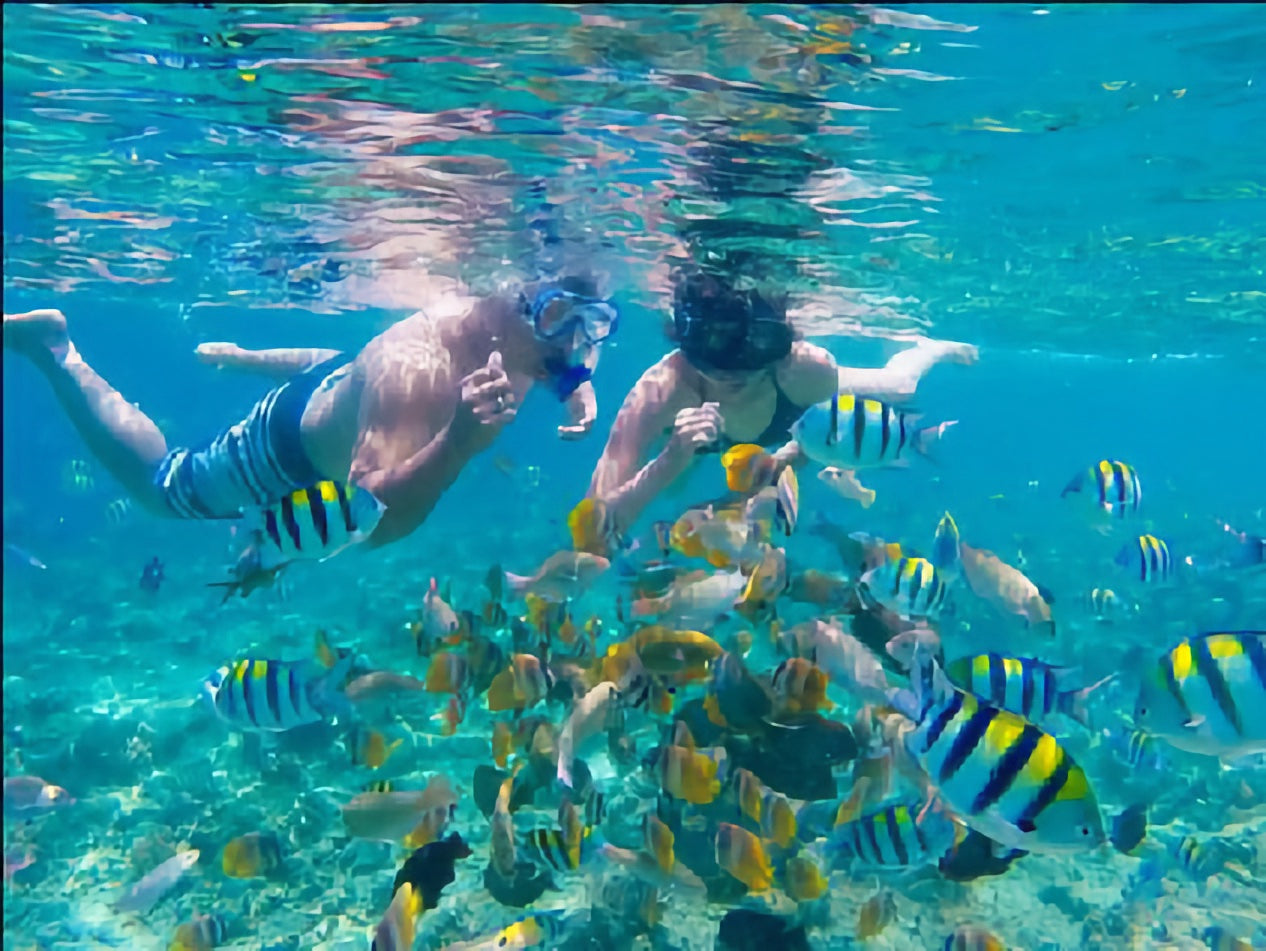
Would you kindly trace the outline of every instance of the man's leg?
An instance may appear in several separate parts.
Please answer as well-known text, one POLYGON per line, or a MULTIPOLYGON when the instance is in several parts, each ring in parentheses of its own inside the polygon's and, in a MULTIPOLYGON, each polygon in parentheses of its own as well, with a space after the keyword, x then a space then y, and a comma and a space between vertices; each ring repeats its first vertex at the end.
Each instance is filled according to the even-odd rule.
POLYGON ((45 376, 64 411, 92 454, 125 488, 134 499, 156 515, 174 515, 153 482, 155 471, 167 453, 166 439, 152 420, 127 400, 85 362, 69 338, 64 315, 59 310, 38 310, 20 314, 3 314, 3 348, 22 354, 45 376))

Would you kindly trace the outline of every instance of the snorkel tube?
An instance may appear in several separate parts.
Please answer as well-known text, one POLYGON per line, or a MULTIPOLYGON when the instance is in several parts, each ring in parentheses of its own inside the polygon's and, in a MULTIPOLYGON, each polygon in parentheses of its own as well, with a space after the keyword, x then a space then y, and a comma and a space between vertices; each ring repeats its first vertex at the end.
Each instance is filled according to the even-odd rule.
POLYGON ((619 319, 618 309, 610 300, 585 295, 548 285, 539 289, 531 301, 520 295, 525 318, 530 321, 535 335, 540 342, 555 345, 544 361, 549 387, 562 402, 568 400, 582 384, 592 379, 601 344, 617 330, 619 319))

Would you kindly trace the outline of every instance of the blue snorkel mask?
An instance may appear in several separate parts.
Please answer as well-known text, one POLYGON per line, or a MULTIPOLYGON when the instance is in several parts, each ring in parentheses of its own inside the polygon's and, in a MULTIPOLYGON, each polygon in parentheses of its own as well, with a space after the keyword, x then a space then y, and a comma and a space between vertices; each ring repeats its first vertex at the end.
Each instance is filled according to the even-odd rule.
POLYGON ((581 385, 592 378, 601 343, 611 336, 618 327, 618 309, 610 300, 591 297, 552 287, 540 290, 531 302, 521 295, 525 317, 531 321, 535 336, 541 341, 566 346, 570 342, 566 355, 552 354, 545 359, 545 366, 551 387, 560 400, 566 400, 581 385))

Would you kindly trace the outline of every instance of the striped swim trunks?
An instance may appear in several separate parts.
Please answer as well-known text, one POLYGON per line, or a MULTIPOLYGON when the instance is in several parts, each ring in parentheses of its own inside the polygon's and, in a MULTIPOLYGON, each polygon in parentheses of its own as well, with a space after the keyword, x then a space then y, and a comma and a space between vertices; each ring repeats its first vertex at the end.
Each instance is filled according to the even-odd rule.
POLYGON ((313 465, 302 446, 300 435, 301 418, 311 396, 333 373, 349 365, 353 357, 342 353, 301 373, 264 396, 242 421, 228 428, 199 448, 180 448, 170 451, 160 464, 154 480, 163 493, 167 505, 179 517, 190 519, 220 519, 239 518, 244 508, 267 505, 296 490, 309 486, 325 478, 313 465))

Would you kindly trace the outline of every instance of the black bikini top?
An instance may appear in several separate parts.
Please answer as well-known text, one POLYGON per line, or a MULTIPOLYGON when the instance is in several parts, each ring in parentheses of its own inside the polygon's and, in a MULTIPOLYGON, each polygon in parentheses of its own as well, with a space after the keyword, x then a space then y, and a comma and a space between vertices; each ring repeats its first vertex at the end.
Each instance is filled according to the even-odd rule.
MULTIPOLYGON (((805 413, 805 408, 792 401, 775 382, 776 404, 770 422, 758 437, 749 441, 768 449, 778 449, 790 439, 790 427, 805 413)), ((707 448, 698 450, 699 453, 721 453, 738 443, 722 433, 716 443, 707 448)))

